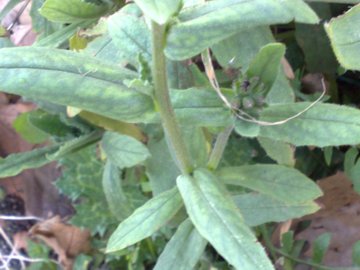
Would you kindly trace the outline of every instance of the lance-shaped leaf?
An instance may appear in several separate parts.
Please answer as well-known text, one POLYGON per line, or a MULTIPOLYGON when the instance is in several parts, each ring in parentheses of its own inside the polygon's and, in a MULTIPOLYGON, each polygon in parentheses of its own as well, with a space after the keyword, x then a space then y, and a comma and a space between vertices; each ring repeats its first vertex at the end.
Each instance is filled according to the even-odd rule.
POLYGON ((318 16, 301 0, 255 0, 251 1, 235 0, 219 0, 217 1, 210 1, 185 9, 180 13, 178 18, 180 22, 171 27, 167 40, 167 44, 165 52, 168 57, 174 60, 183 60, 191 57, 197 54, 216 43, 236 33, 252 27, 281 23, 287 23, 293 20, 305 23, 318 23, 318 16))
POLYGON ((103 137, 101 144, 109 160, 114 164, 121 168, 131 167, 147 159, 150 155, 149 151, 142 143, 135 139, 131 137, 124 135, 119 134, 115 132, 106 132, 103 137))
POLYGON ((96 114, 87 111, 83 111, 79 114, 81 118, 94 125, 104 128, 105 130, 118 132, 119 133, 130 136, 140 141, 146 141, 146 138, 139 127, 133 124, 128 123, 116 120, 109 118, 96 114))
POLYGON ((161 270, 165 269, 178 270, 189 270, 193 269, 203 253, 205 249, 207 242, 197 231, 194 227, 190 220, 187 219, 180 225, 175 233, 167 244, 164 250, 161 254, 153 270, 161 270))
POLYGON ((42 166, 53 161, 58 160, 63 157, 67 155, 78 151, 92 144, 93 144, 101 138, 101 132, 93 132, 68 141, 51 146, 45 147, 27 152, 22 153, 18 153, 10 155, 6 158, 0 161, 0 177, 5 177, 17 175, 21 172, 26 169, 33 168, 37 168, 42 166))
POLYGON ((155 196, 163 192, 172 188, 176 185, 176 179, 181 173, 176 164, 169 151, 167 143, 165 137, 159 141, 152 138, 148 143, 148 147, 151 154, 151 157, 147 159, 145 164, 146 168, 146 173, 148 177, 151 186, 152 192, 155 196), (161 166, 158 165, 161 164, 161 166))
POLYGON ((125 13, 122 9, 116 13, 109 17, 108 22, 108 30, 111 38, 114 43, 118 49, 123 59, 125 59, 135 66, 139 65, 138 64, 138 55, 141 54, 147 61, 151 61, 151 43, 150 32, 145 23, 144 18, 140 18, 133 15, 125 13))
MULTIPOLYGON (((321 147, 341 145, 355 145, 360 143, 360 111, 353 108, 331 104, 317 104, 307 111, 284 124, 272 126, 261 126, 259 134, 261 136, 290 143, 296 146, 313 145, 321 147)), ((280 121, 291 117, 307 108, 311 104, 307 102, 274 105, 264 109, 261 115, 260 119, 264 121, 273 122, 280 121)))
POLYGON ((42 47, 47 47, 56 48, 65 42, 81 28, 81 29, 89 27, 89 26, 95 22, 95 20, 89 20, 85 21, 81 21, 69 24, 52 33, 48 35, 43 38, 39 37, 39 38, 33 45, 33 46, 42 47))
POLYGON ((60 146, 58 150, 55 153, 46 155, 48 156, 47 157, 50 161, 57 160, 71 153, 73 153, 95 143, 101 139, 102 133, 98 131, 96 131, 89 134, 84 135, 74 139, 67 141, 60 146))
POLYGON ((51 162, 47 157, 48 154, 53 154, 59 149, 60 145, 55 145, 53 146, 45 147, 38 149, 33 150, 28 152, 12 154, 3 159, 0 160, 0 177, 7 177, 14 176, 27 169, 40 167, 50 162, 51 162))
POLYGON ((247 70, 249 65, 251 61, 259 51, 262 47, 271 42, 275 41, 269 26, 261 26, 244 30, 236 34, 213 45, 211 49, 219 63, 222 67, 226 68, 231 67, 238 68, 242 67, 242 70, 247 70))
POLYGON ((108 242, 106 252, 114 252, 123 249, 140 241, 150 236, 169 221, 179 210, 182 206, 182 202, 181 197, 177 189, 175 188, 165 192, 160 195, 153 198, 140 207, 130 216, 126 220, 122 222, 111 236, 108 242))
POLYGON ((42 7, 40 8, 39 13, 46 18, 51 21, 65 23, 70 23, 99 18, 103 15, 109 10, 109 6, 104 2, 101 4, 97 4, 86 1, 80 0, 46 0, 42 7))
POLYGON ((332 46, 336 56, 341 65, 347 69, 360 70, 360 57, 359 53, 360 47, 360 31, 358 26, 360 23, 360 5, 356 5, 343 15, 336 18, 332 20, 327 24, 325 25, 325 29, 331 41, 332 46))
POLYGON ((149 17, 152 20, 158 23, 159 24, 164 24, 180 9, 182 2, 181 0, 164 0, 160 1, 154 0, 135 0, 135 3, 141 8, 145 15, 149 17))
POLYGON ((121 221, 128 217, 131 212, 131 208, 126 196, 122 188, 121 181, 121 175, 118 167, 113 164, 108 160, 105 165, 102 180, 103 189, 105 194, 106 199, 108 203, 109 208, 112 213, 117 219, 121 221))
POLYGON ((278 200, 290 203, 303 202, 312 200, 322 195, 320 188, 311 180, 301 173, 298 170, 280 165, 266 164, 258 164, 254 165, 248 165, 237 167, 226 167, 219 170, 217 175, 225 184, 238 185, 260 192, 278 200))
POLYGON ((143 118, 147 112, 153 112, 153 102, 151 97, 142 93, 140 88, 133 89, 126 86, 123 81, 135 79, 137 75, 129 70, 103 62, 91 57, 73 52, 63 50, 27 47, 20 48, 8 48, 0 49, 0 76, 2 79, 0 83, 0 90, 7 92, 22 95, 37 100, 41 100, 64 105, 68 105, 104 115, 113 118, 128 121, 135 121, 143 118))
POLYGON ((266 195, 259 193, 247 193, 249 194, 238 195, 233 197, 236 204, 239 208, 244 218, 247 225, 252 227, 260 225, 269 222, 281 222, 292 219, 297 218, 316 212, 320 207, 315 203, 311 201, 300 202, 296 202, 290 203, 275 199, 266 195))
MULTIPOLYGON (((155 112, 152 98, 145 93, 149 91, 141 86, 129 88, 126 83, 136 78, 136 73, 82 54, 63 50, 26 47, 12 48, 0 49, 0 75, 2 79, 0 86, 2 91, 20 95, 39 101, 45 101, 62 105, 72 106, 118 120, 129 122, 156 123, 160 122, 159 114, 155 112)), ((213 90, 209 89, 198 89, 192 88, 185 90, 172 90, 170 94, 176 114, 181 124, 201 126, 228 126, 233 122, 230 110, 226 108, 213 90)))
POLYGON ((278 43, 271 43, 261 48, 259 52, 251 62, 246 74, 248 78, 258 77, 260 81, 264 84, 267 89, 267 93, 270 90, 277 77, 281 65, 280 63, 285 54, 285 45, 278 43))
POLYGON ((274 269, 263 248, 257 241, 251 230, 247 226, 234 202, 222 183, 210 172, 204 169, 199 169, 194 172, 194 177, 186 176, 180 176, 177 180, 177 184, 191 220, 198 231, 225 259, 237 269, 248 270, 269 270, 274 269))
POLYGON ((267 138, 261 137, 259 137, 258 140, 260 144, 270 158, 276 161, 278 164, 285 165, 292 167, 295 165, 295 160, 294 156, 295 152, 295 147, 294 147, 287 143, 267 138))
POLYGON ((212 89, 205 89, 192 88, 184 90, 172 90, 170 97, 175 111, 180 123, 187 125, 210 126, 226 126, 231 125, 232 121, 233 121, 230 110, 226 108, 222 101, 212 89))

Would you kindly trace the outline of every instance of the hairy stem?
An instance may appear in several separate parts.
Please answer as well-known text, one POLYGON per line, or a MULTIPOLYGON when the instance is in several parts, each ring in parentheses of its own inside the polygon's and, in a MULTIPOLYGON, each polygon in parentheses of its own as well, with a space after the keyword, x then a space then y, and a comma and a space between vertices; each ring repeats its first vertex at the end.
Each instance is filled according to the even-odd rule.
POLYGON ((219 134, 216 140, 212 151, 208 162, 207 167, 212 170, 215 170, 219 164, 228 141, 229 137, 230 136, 233 129, 233 126, 229 126, 223 131, 219 134))
POLYGON ((166 63, 166 59, 164 54, 165 34, 165 25, 160 25, 152 21, 152 35, 153 65, 152 69, 155 89, 155 98, 162 122, 163 128, 168 141, 169 146, 174 154, 178 166, 183 174, 189 174, 192 170, 190 159, 186 146, 182 137, 180 129, 170 100, 167 80, 166 63))

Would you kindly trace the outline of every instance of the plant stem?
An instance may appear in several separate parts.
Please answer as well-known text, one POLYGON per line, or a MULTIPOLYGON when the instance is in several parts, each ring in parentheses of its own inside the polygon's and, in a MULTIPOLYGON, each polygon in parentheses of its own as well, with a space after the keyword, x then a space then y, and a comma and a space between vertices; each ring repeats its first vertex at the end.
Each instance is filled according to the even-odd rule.
POLYGON ((223 131, 217 137, 208 162, 207 167, 212 170, 215 170, 219 164, 228 141, 230 135, 234 127, 233 126, 229 126, 223 131))
POLYGON ((189 174, 192 170, 190 159, 186 146, 182 137, 180 129, 170 100, 167 80, 166 63, 166 59, 164 54, 165 34, 166 26, 152 22, 152 38, 153 66, 152 68, 155 91, 154 90, 156 104, 157 104, 162 122, 163 128, 169 144, 169 146, 174 154, 178 166, 182 173, 183 174, 189 174))

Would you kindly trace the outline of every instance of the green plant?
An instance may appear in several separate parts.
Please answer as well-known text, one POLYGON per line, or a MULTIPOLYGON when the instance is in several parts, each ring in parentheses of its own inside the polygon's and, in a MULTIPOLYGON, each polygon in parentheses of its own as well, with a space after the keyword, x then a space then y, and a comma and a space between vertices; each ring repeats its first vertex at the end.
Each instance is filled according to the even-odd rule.
MULTIPOLYGON (((38 167, 57 159, 68 168, 57 186, 74 201, 80 197, 88 203, 78 205, 73 223, 91 228, 93 234, 106 235, 98 244, 101 249, 111 232, 106 249, 108 261, 125 258, 128 268, 142 269, 149 260, 151 265, 162 251, 153 269, 193 269, 200 260, 201 264, 222 262, 211 256, 214 252, 206 248, 208 243, 230 264, 237 269, 252 270, 275 268, 250 228, 269 222, 278 222, 316 212, 319 207, 312 201, 323 194, 315 183, 295 168, 294 148, 307 145, 322 147, 360 144, 360 112, 353 108, 319 102, 295 102, 294 91, 284 73, 281 63, 286 51, 285 44, 277 43, 269 25, 290 23, 319 24, 319 16, 303 0, 266 0, 164 1, 137 0, 126 5, 120 1, 45 0, 33 2, 47 20, 37 14, 33 16, 34 24, 44 20, 36 29, 43 33, 33 47, 0 49, 0 86, 3 91, 24 96, 38 104, 41 109, 27 114, 19 128, 46 140, 50 136, 53 143, 49 146, 26 153, 14 154, 0 161, 0 177, 13 176, 26 169, 38 167), (260 146, 273 161, 261 162, 250 154, 260 146), (94 145, 99 142, 106 163, 97 158, 94 145), (56 48, 66 48, 71 37, 70 48, 76 50, 88 46, 80 53, 56 48), (197 54, 202 56, 205 73, 199 68, 197 54), (66 110, 77 113, 73 119, 66 116, 66 110), (104 14, 112 14, 108 19, 97 22, 104 14), (100 203, 107 201, 109 209, 103 210, 100 203), (216 71, 213 66, 215 60, 222 68, 216 71), (233 72, 225 77, 221 70, 233 72), (79 27, 88 29, 77 33, 79 27), (102 174, 102 193, 99 180, 102 174), (153 197, 147 200, 150 191, 153 197), (227 144, 233 146, 225 150, 227 144)), ((359 44, 355 42, 359 32, 356 26, 360 12, 358 4, 343 16, 332 20, 325 26, 338 60, 347 69, 359 70, 359 44)), ((338 1, 323 2, 358 3, 358 1, 338 1)))

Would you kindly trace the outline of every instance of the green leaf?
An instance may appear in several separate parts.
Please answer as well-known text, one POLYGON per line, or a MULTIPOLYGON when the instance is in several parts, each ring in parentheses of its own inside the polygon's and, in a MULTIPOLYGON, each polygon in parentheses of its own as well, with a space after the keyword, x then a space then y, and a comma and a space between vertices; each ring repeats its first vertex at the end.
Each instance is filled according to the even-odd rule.
POLYGON ((276 79, 280 69, 281 65, 281 60, 285 54, 285 49, 286 49, 284 45, 279 43, 271 43, 261 48, 258 54, 254 58, 251 62, 249 67, 246 73, 248 78, 259 77, 260 81, 270 90, 276 79))
MULTIPOLYGON (((192 72, 192 68, 195 64, 189 64, 183 61, 168 61, 167 64, 167 72, 169 88, 176 89, 186 89, 195 86, 196 81, 195 77, 192 72)), ((207 83, 208 81, 206 77, 207 83)))
MULTIPOLYGON (((301 48, 305 56, 306 68, 309 73, 320 73, 335 74, 338 67, 338 63, 331 47, 329 39, 322 24, 316 25, 296 24, 295 36, 298 44, 301 48)), ((331 11, 331 5, 323 3, 313 3, 311 6, 323 20, 330 20, 332 16, 331 11)))
POLYGON ((102 147, 106 154, 109 160, 120 168, 132 167, 147 159, 150 155, 149 151, 142 143, 135 139, 131 137, 113 132, 106 132, 103 137, 101 143, 102 147))
POLYGON ((136 125, 120 121, 109 118, 96 114, 87 111, 83 111, 79 114, 81 118, 94 125, 104 128, 105 130, 118 132, 119 133, 130 136, 140 141, 146 141, 145 135, 142 132, 139 127, 136 126, 136 125))
POLYGON ((348 177, 349 177, 353 184, 354 188, 355 191, 359 193, 360 193, 360 161, 358 160, 356 160, 356 161, 350 169, 346 172, 348 177))
POLYGON ((72 23, 86 20, 97 19, 103 15, 109 10, 109 6, 106 4, 96 4, 81 0, 46 0, 42 7, 39 9, 40 14, 46 18, 51 21, 65 23, 72 23))
POLYGON ((153 111, 153 102, 151 97, 143 94, 141 89, 130 89, 124 84, 124 80, 131 80, 136 78, 137 74, 126 69, 100 61, 91 57, 73 52, 62 50, 28 47, 20 48, 8 48, 0 49, 0 76, 2 80, 0 83, 0 88, 7 92, 21 95, 38 100, 47 101, 63 105, 67 105, 75 107, 104 115, 109 117, 128 121, 143 118, 145 113, 153 111))
POLYGON ((330 166, 331 164, 332 159, 333 155, 333 152, 334 148, 332 147, 326 147, 323 149, 324 153, 324 158, 327 165, 330 166))
POLYGON ((281 67, 280 70, 270 90, 265 99, 265 102, 270 105, 277 104, 287 103, 291 103, 295 101, 295 96, 293 88, 290 86, 290 82, 289 81, 286 77, 283 69, 281 67))
POLYGON ((50 248, 43 244, 33 242, 33 241, 29 240, 26 244, 27 244, 27 251, 29 258, 34 258, 41 259, 37 262, 33 263, 26 268, 29 270, 56 270, 57 266, 55 262, 50 261, 49 256, 50 248))
POLYGON ((14 46, 12 42, 11 42, 9 38, 5 37, 0 37, 0 48, 12 47, 14 46))
MULTIPOLYGON (((296 146, 313 145, 321 147, 341 145, 355 145, 360 143, 360 137, 353 134, 360 134, 360 111, 353 108, 331 104, 318 104, 294 119, 291 120, 284 124, 272 126, 261 126, 259 135, 281 141, 287 142, 296 146)), ((280 121, 291 117, 307 108, 311 104, 306 102, 274 105, 264 109, 259 120, 270 122, 280 121)))
POLYGON ((359 52, 360 48, 359 29, 357 26, 360 22, 360 5, 356 5, 348 11, 343 15, 331 20, 328 24, 325 24, 325 29, 331 41, 331 44, 337 58, 340 63, 344 68, 354 70, 360 70, 360 59, 359 52))
POLYGON ((178 12, 181 6, 182 2, 181 0, 164 0, 160 1, 154 0, 135 0, 134 2, 141 8, 145 15, 149 17, 152 20, 158 23, 159 24, 164 24, 168 22, 170 18, 178 12))
POLYGON ((258 140, 260 144, 266 152, 267 155, 281 165, 285 165, 287 166, 294 167, 295 163, 294 152, 295 152, 295 148, 289 144, 271 139, 262 137, 259 137, 258 140))
POLYGON ((228 167, 222 168, 218 171, 217 175, 224 183, 232 185, 239 185, 254 190, 278 200, 288 203, 292 203, 305 202, 316 198, 322 195, 320 188, 311 180, 297 170, 295 169, 280 165, 266 164, 257 164, 255 165, 248 165, 237 167, 228 167))
POLYGON ((353 147, 351 147, 346 151, 344 161, 344 171, 346 175, 350 178, 352 169, 355 165, 359 155, 357 148, 353 147))
POLYGON ((235 122, 235 126, 234 130, 239 134, 242 136, 246 137, 253 138, 258 136, 260 131, 260 127, 259 125, 255 125, 252 123, 239 119, 238 118, 235 122))
POLYGON ((7 177, 14 176, 18 174, 24 170, 33 168, 37 168, 47 164, 51 162, 47 157, 48 154, 53 154, 59 149, 59 145, 55 145, 36 149, 28 152, 12 154, 3 159, 0 159, 0 177, 2 178, 7 177))
POLYGON ((192 163, 194 167, 198 167, 205 166, 208 160, 208 153, 207 148, 208 150, 207 142, 202 128, 200 127, 188 126, 190 127, 181 127, 181 132, 190 155, 192 159, 192 163))
POLYGON ((39 36, 41 37, 33 44, 33 46, 40 47, 45 47, 56 48, 68 41, 68 40, 73 34, 77 32, 79 28, 86 28, 90 26, 94 21, 92 20, 90 21, 81 21, 69 24, 44 37, 39 36))
POLYGON ((214 44, 211 48, 216 58, 221 66, 225 68, 233 67, 234 68, 241 68, 243 72, 247 70, 251 61, 259 51, 261 47, 262 47, 269 43, 274 41, 270 28, 266 26, 253 27, 255 28, 246 29, 218 43, 214 44))
POLYGON ((292 253, 294 246, 294 241, 295 243, 294 236, 294 231, 291 231, 291 230, 287 232, 283 234, 282 233, 281 240, 281 250, 290 254, 292 253))
POLYGON ((27 113, 23 113, 17 117, 13 123, 13 126, 18 134, 24 139, 29 142, 33 144, 41 143, 47 140, 48 136, 45 132, 35 126, 29 121, 29 117, 32 112, 25 112, 27 113))
POLYGON ((101 137, 102 133, 98 131, 95 131, 88 134, 83 135, 74 139, 67 141, 60 146, 58 150, 54 153, 49 154, 48 153, 47 158, 52 161, 57 160, 67 155, 78 151, 86 147, 95 143, 101 139, 101 137))
POLYGON ((41 38, 45 36, 45 37, 52 33, 58 28, 62 25, 61 24, 55 23, 49 21, 40 14, 39 10, 45 1, 46 0, 32 0, 31 3, 30 15, 31 17, 31 23, 33 31, 39 34, 40 34, 37 38, 37 39, 41 38))
POLYGON ((293 20, 305 23, 318 23, 318 16, 301 0, 286 0, 282 1, 278 0, 271 1, 265 0, 255 0, 251 1, 235 0, 220 0, 218 1, 208 1, 203 4, 187 8, 180 13, 178 18, 180 22, 171 26, 168 36, 165 53, 170 59, 177 60, 183 60, 191 57, 201 52, 205 49, 237 33, 253 27, 263 26, 272 24, 287 23, 293 20))
POLYGON ((212 89, 192 88, 184 90, 172 90, 170 93, 170 97, 179 122, 184 125, 199 126, 227 126, 231 125, 233 121, 230 110, 226 108, 221 100, 212 89))
POLYGON ((138 66, 138 55, 141 54, 149 63, 151 60, 151 43, 150 32, 145 23, 144 18, 140 18, 130 14, 125 13, 123 10, 121 10, 109 17, 108 22, 108 30, 111 38, 122 56, 122 58, 126 60, 134 66, 138 66))
POLYGON ((117 219, 121 221, 127 218, 131 214, 132 210, 125 194, 122 187, 122 181, 120 172, 117 166, 113 165, 110 161, 107 161, 105 165, 102 180, 103 189, 105 194, 106 199, 108 203, 109 208, 112 213, 117 219))
POLYGON ((150 236, 169 221, 179 210, 182 206, 181 196, 176 188, 174 188, 151 199, 139 208, 135 210, 135 212, 118 226, 109 239, 106 252, 114 252, 123 249, 140 241, 150 236))
POLYGON ((166 140, 164 138, 159 141, 153 139, 149 141, 148 145, 151 155, 146 161, 146 173, 149 179, 151 186, 153 194, 157 195, 169 189, 173 188, 176 184, 176 176, 180 175, 180 171, 176 165, 171 155, 170 154, 166 140), (158 165, 161 164, 161 166, 158 165))
POLYGON ((110 37, 108 33, 106 33, 101 36, 96 38, 91 42, 88 45, 81 53, 83 53, 97 58, 98 59, 105 61, 109 63, 117 64, 121 63, 121 65, 123 65, 125 61, 123 57, 124 57, 122 53, 118 49, 111 37, 110 37))
POLYGON ((167 244, 164 250, 161 254, 153 270, 161 270, 165 269, 178 270, 189 270, 193 269, 203 253, 205 249, 207 242, 197 231, 192 224, 190 220, 187 219, 180 225, 175 233, 167 244))
POLYGON ((233 197, 236 204, 239 208, 245 220, 245 223, 249 226, 257 226, 269 222, 281 222, 300 217, 313 213, 319 210, 319 206, 315 203, 311 201, 301 202, 294 202, 292 203, 281 201, 260 193, 246 193, 248 194, 237 195, 233 197))
POLYGON ((331 233, 323 233, 314 240, 312 244, 313 249, 312 260, 314 263, 321 264, 325 255, 330 244, 331 237, 331 233))
POLYGON ((237 269, 248 270, 269 270, 274 268, 261 246, 257 241, 251 230, 246 226, 242 217, 234 202, 225 188, 212 173, 204 169, 195 170, 194 177, 186 176, 180 176, 177 180, 177 184, 186 207, 189 217, 200 234, 211 243, 214 248, 231 264, 237 269))
POLYGON ((62 118, 60 116, 55 114, 51 114, 41 110, 35 110, 37 111, 32 111, 28 113, 28 119, 29 123, 38 129, 56 138, 65 138, 68 136, 72 136, 74 131, 74 128, 70 126, 65 124, 60 118, 62 118))
POLYGON ((103 191, 102 182, 103 164, 96 158, 96 145, 91 145, 75 153, 67 155, 59 161, 63 169, 63 175, 54 183, 59 190, 73 201, 76 213, 69 221, 76 226, 88 228, 94 234, 98 233, 102 235, 111 227, 118 223, 117 221, 108 208, 106 199, 103 191))

